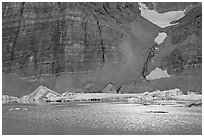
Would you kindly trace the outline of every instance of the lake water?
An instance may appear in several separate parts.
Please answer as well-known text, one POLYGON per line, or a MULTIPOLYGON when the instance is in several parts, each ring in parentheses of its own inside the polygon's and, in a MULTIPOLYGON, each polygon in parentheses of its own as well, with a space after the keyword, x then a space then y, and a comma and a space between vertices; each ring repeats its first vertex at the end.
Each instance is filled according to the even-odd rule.
POLYGON ((31 135, 38 134, 42 135, 47 134, 66 134, 75 135, 73 134, 82 135, 92 135, 90 134, 98 135, 102 135, 106 134, 110 135, 125 134, 129 134, 133 135, 144 134, 150 135, 157 134, 169 135, 174 134, 202 134, 202 107, 190 107, 163 106, 153 105, 147 106, 136 104, 120 103, 114 102, 116 103, 88 103, 49 105, 42 105, 40 106, 36 105, 6 104, 2 105, 2 129, 3 135, 8 134, 27 134, 31 135))

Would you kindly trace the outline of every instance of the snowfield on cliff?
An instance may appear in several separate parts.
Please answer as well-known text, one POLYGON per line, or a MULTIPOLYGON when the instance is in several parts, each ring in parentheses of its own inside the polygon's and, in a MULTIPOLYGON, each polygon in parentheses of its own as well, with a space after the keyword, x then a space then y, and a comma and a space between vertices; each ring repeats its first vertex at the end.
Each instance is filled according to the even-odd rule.
POLYGON ((176 24, 171 24, 171 22, 179 19, 185 16, 185 10, 183 11, 173 11, 162 13, 158 13, 157 11, 153 10, 149 10, 147 6, 144 4, 140 2, 138 3, 140 7, 141 8, 139 8, 141 12, 141 16, 153 23, 157 25, 162 28, 164 28, 168 26, 174 25, 176 24))
POLYGON ((154 40, 157 44, 161 44, 166 38, 167 37, 167 33, 161 32, 163 33, 159 33, 158 35, 154 40))
POLYGON ((170 77, 173 75, 169 75, 167 72, 167 70, 164 70, 163 72, 163 70, 159 68, 155 68, 155 70, 151 71, 151 73, 147 76, 146 77, 147 80, 152 80, 166 77, 170 77))
MULTIPOLYGON (((173 11, 162 13, 158 13, 157 11, 153 10, 149 10, 147 6, 144 4, 140 2, 138 3, 140 7, 141 8, 139 8, 141 12, 141 16, 153 23, 162 28, 164 28, 168 26, 174 25, 176 24, 171 24, 171 22, 179 19, 185 16, 185 10, 183 11, 173 11)), ((159 68, 155 68, 155 70, 151 71, 151 72, 147 77, 146 76, 147 80, 152 80, 166 77, 170 77, 171 75, 168 74, 166 69, 164 71, 159 68)), ((158 35, 154 40, 157 44, 161 44, 166 39, 167 35, 167 33, 162 32, 158 34, 158 35)), ((159 50, 157 47, 156 50, 159 50)))

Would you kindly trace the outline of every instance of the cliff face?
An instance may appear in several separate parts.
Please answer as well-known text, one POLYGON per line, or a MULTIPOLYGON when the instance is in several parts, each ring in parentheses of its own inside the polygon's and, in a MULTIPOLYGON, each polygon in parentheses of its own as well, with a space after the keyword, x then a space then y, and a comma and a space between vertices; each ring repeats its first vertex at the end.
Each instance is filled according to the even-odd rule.
POLYGON ((140 77, 143 64, 149 47, 154 44, 153 40, 157 35, 159 28, 140 16, 140 12, 137 3, 3 3, 3 22, 3 72, 7 74, 14 73, 21 77, 32 77, 32 81, 40 78, 42 83, 48 79, 54 77, 58 79, 53 86, 54 90, 63 87, 59 90, 73 86, 78 86, 90 81, 106 84, 109 82, 115 82, 123 80, 130 80, 140 77))
MULTIPOLYGON (((141 80, 141 77, 146 75, 156 67, 170 68, 168 70, 173 73, 172 64, 179 61, 174 54, 187 58, 189 57, 189 53, 184 53, 182 47, 192 47, 191 45, 196 48, 187 48, 191 53, 191 49, 197 52, 201 46, 194 41, 202 42, 196 37, 201 34, 201 29, 195 32, 192 28, 192 35, 187 34, 186 38, 182 40, 176 40, 177 38, 182 39, 183 34, 176 34, 182 32, 186 34, 190 31, 186 27, 186 31, 181 31, 189 22, 193 26, 200 26, 195 24, 200 17, 196 17, 196 20, 190 21, 184 21, 180 20, 180 25, 174 26, 167 29, 169 35, 166 42, 166 46, 161 46, 162 50, 153 57, 148 49, 155 50, 151 47, 155 44, 154 38, 163 30, 145 19, 140 15, 140 11, 137 3, 46 3, 33 3, 29 2, 17 3, 2 3, 2 48, 3 86, 3 92, 9 92, 13 95, 24 95, 33 91, 38 86, 42 84, 58 92, 63 92, 67 90, 83 87, 90 83, 94 83, 96 90, 102 89, 107 83, 122 83, 134 80, 141 80), (189 37, 193 37, 190 44, 184 44, 185 39, 189 39, 189 37), (147 70, 143 73, 144 64, 147 64, 147 70), (146 61, 149 56, 151 56, 151 60, 146 61), (24 91, 24 94, 20 94, 19 91, 24 91), (182 56, 180 53, 182 50, 182 56)), ((197 62, 200 62, 200 52, 199 57, 197 62)))
POLYGON ((145 78, 150 72, 156 68, 160 68, 164 70, 167 70, 168 74, 173 75, 173 77, 169 78, 164 78, 152 81, 147 82, 146 84, 142 83, 139 83, 137 89, 141 86, 141 89, 151 90, 162 89, 179 88, 183 91, 197 91, 202 92, 202 24, 202 4, 198 4, 192 8, 188 11, 184 17, 174 22, 179 24, 162 29, 168 35, 164 41, 164 42, 158 45, 157 44, 153 45, 150 51, 146 62, 143 69, 143 74, 145 78))
POLYGON ((120 55, 118 52, 118 48, 115 43, 122 38, 122 33, 115 29, 99 22, 97 17, 93 14, 84 12, 79 3, 4 3, 3 16, 3 71, 7 73, 16 73, 21 76, 26 77, 31 76, 35 76, 43 74, 58 74, 62 72, 69 72, 86 71, 103 65, 105 61, 110 59, 120 61, 120 55), (111 35, 111 33, 116 34, 118 35, 111 35), (103 33, 106 37, 102 37, 103 33))
POLYGON ((174 22, 179 24, 165 28, 164 30, 168 35, 164 42, 160 45, 156 45, 159 50, 157 50, 153 48, 155 50, 152 50, 153 54, 151 58, 151 62, 150 60, 148 65, 150 72, 154 67, 158 66, 164 69, 167 69, 169 74, 176 75, 177 75, 190 72, 193 70, 201 70, 202 64, 202 24, 202 5, 197 5, 197 6, 190 10, 184 17, 177 21, 174 22))

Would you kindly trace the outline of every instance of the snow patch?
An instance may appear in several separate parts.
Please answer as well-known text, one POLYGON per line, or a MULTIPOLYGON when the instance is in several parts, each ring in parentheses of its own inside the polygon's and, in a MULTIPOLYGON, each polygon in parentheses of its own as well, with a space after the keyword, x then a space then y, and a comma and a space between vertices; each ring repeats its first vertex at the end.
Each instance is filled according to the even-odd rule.
POLYGON ((164 71, 159 68, 155 68, 155 70, 151 71, 151 73, 147 76, 146 77, 147 80, 152 80, 161 78, 170 77, 174 75, 169 75, 167 72, 167 70, 164 70, 164 71))
POLYGON ((153 23, 162 28, 164 28, 168 26, 174 25, 176 24, 171 24, 170 22, 177 20, 183 17, 184 15, 185 17, 185 10, 181 11, 171 11, 163 13, 159 13, 154 10, 149 10, 147 6, 143 3, 142 2, 138 2, 139 8, 141 12, 141 16, 153 23))
POLYGON ((157 44, 161 44, 165 39, 167 37, 167 33, 161 32, 163 33, 159 33, 158 35, 154 40, 157 44))

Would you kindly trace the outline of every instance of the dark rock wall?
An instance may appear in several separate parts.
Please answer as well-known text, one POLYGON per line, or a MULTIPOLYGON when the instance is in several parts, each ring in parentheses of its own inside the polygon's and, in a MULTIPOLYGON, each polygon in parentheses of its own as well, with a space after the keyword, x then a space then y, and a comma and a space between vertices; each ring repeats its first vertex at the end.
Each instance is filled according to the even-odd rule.
POLYGON ((154 43, 154 39, 157 35, 160 28, 156 26, 140 16, 140 11, 137 3, 50 3, 26 3, 12 2, 12 3, 2 3, 2 33, 3 37, 2 48, 3 72, 9 75, 14 73, 22 78, 27 77, 26 81, 37 81, 41 83, 50 85, 49 88, 60 92, 69 88, 78 87, 83 85, 87 82, 93 82, 104 85, 110 82, 115 83, 119 81, 124 81, 134 79, 140 79, 143 66, 147 56, 148 50, 154 43))
POLYGON ((116 43, 123 35, 117 30, 100 23, 89 13, 82 11, 78 3, 62 3, 64 4, 56 3, 4 3, 3 6, 3 71, 7 73, 16 73, 21 76, 30 76, 44 74, 57 74, 62 72, 85 71, 96 68, 97 66, 101 66, 107 60, 113 60, 120 61, 120 53, 116 44, 116 43), (103 33, 105 37, 102 36, 103 33))
MULTIPOLYGON (((117 84, 121 93, 126 92, 142 92, 149 90, 179 88, 186 91, 188 90, 201 91, 202 89, 201 77, 202 47, 202 9, 201 4, 194 5, 184 18, 178 20, 179 24, 162 29, 151 23, 139 15, 141 14, 137 3, 59 3, 61 2, 48 3, 14 2, 8 3, 3 2, 2 6, 2 67, 3 71, 2 86, 3 93, 18 96, 22 96, 31 92, 41 84, 60 93, 78 88, 81 88, 88 83, 93 83, 93 87, 90 87, 90 91, 100 91, 109 83, 117 84), (167 69, 169 74, 176 75, 172 78, 160 79, 152 81, 142 81, 143 77, 149 74, 156 67, 167 69), (167 32, 168 36, 163 44, 157 45, 154 43, 154 39, 158 34, 158 32, 167 32), (160 50, 155 50, 156 45, 160 50)), ((171 4, 169 8, 164 7, 160 12, 168 10, 173 10, 171 4)))

